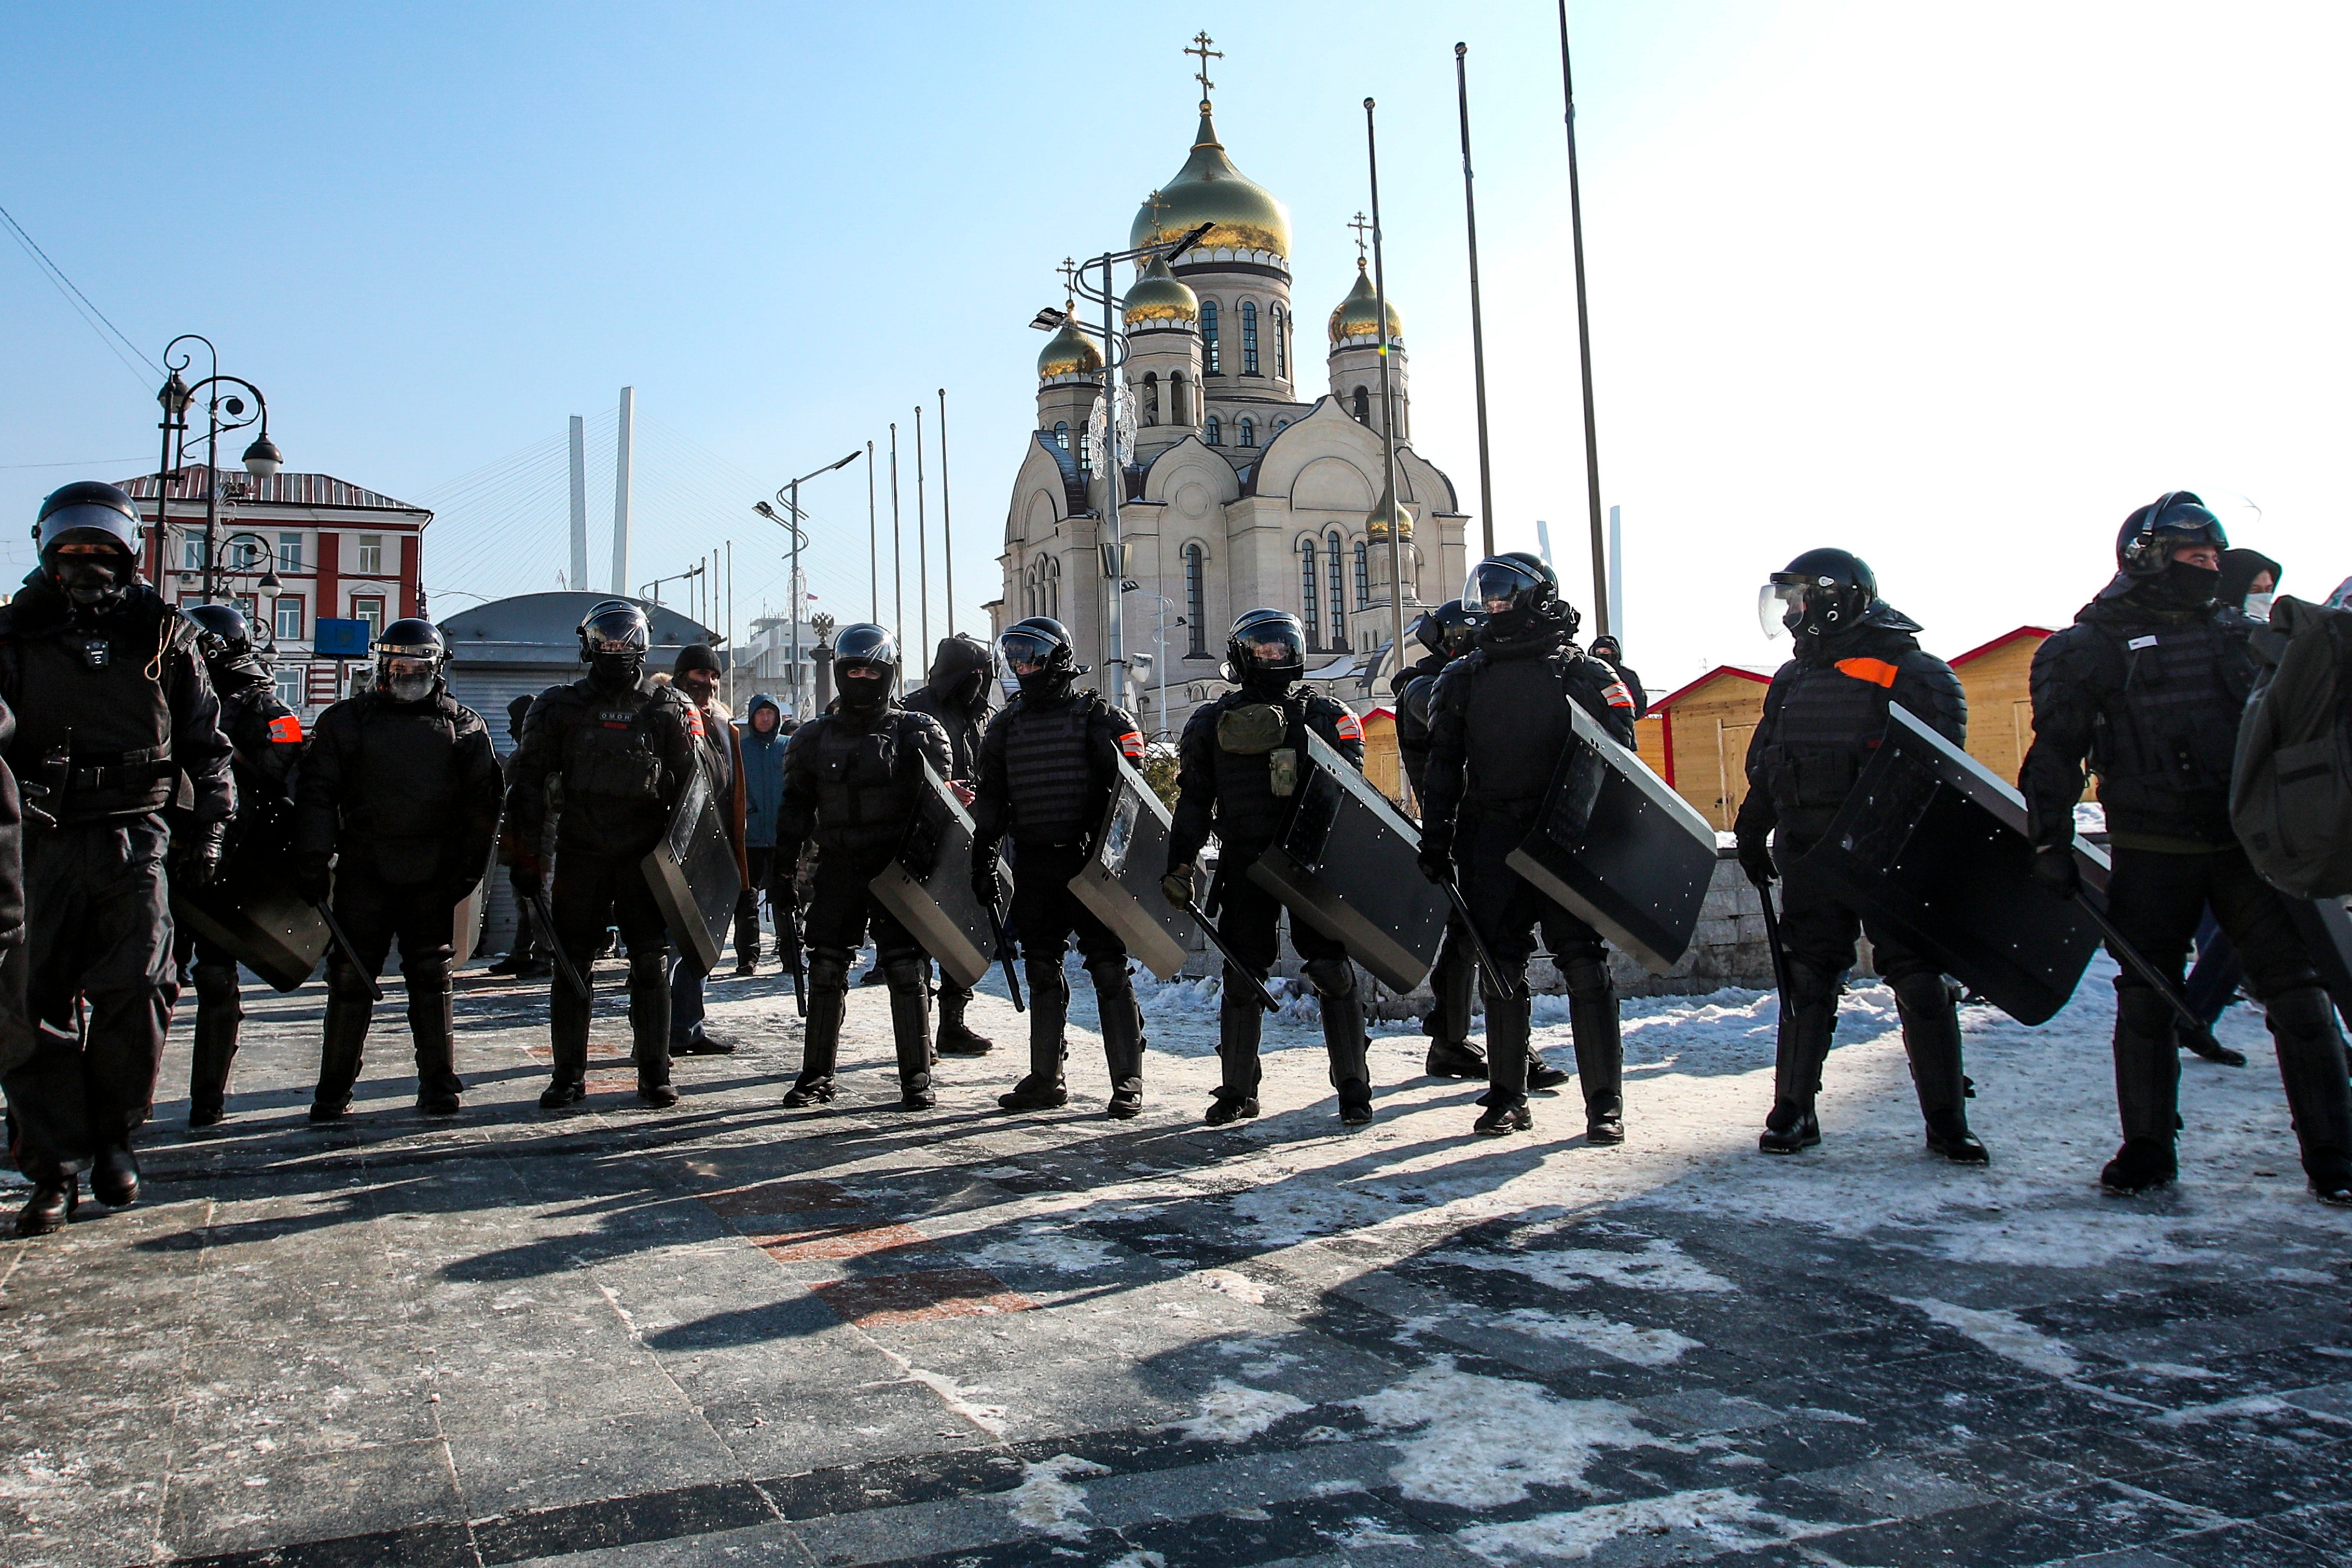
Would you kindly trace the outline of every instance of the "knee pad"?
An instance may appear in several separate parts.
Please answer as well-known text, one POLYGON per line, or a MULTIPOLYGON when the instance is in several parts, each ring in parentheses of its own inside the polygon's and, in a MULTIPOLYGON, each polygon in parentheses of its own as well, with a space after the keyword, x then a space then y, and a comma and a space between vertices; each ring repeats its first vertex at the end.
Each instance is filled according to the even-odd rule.
POLYGON ((667 982, 669 965, 669 953, 666 946, 640 950, 632 948, 629 958, 629 981, 633 986, 641 983, 667 982))
POLYGON ((1612 975, 1605 956, 1579 952, 1557 962, 1570 996, 1579 1001, 1592 1002, 1614 1001, 1616 995, 1612 975))
POLYGON ((1791 1002, 1797 1005, 1825 1005, 1834 1008, 1838 996, 1838 972, 1821 968, 1807 961, 1791 955, 1785 961, 1791 1002))
POLYGON ((1356 986, 1353 964, 1346 958, 1322 958, 1307 961, 1302 969, 1319 996, 1341 999, 1353 995, 1356 986))
POLYGON ((1033 994, 1045 996, 1067 994, 1067 982, 1064 967, 1058 957, 1040 957, 1024 958, 1024 969, 1033 994))
POLYGON ((1098 993, 1108 990, 1120 990, 1130 988, 1131 979, 1128 960, 1124 956, 1097 957, 1089 960, 1086 966, 1088 975, 1098 993))
POLYGON ((894 994, 904 995, 928 996, 922 963, 916 959, 895 959, 882 966, 886 988, 894 994))
POLYGON ((368 979, 358 969, 339 956, 330 961, 328 972, 328 988, 331 998, 338 1001, 373 1004, 373 994, 368 979))
POLYGON ((194 988, 200 999, 212 1002, 233 1002, 237 998, 239 990, 236 966, 201 963, 194 965, 194 988))
POLYGON ((832 949, 811 952, 806 960, 809 985, 812 990, 846 990, 850 961, 849 956, 832 949))

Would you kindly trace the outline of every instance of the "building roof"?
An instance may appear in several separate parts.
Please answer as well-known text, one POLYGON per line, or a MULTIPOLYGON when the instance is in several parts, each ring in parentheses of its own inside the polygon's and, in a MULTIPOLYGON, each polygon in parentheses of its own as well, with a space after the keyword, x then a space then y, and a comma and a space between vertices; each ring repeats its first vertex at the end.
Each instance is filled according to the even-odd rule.
MULTIPOLYGON (((430 509, 402 501, 324 474, 280 472, 266 479, 257 479, 241 469, 216 471, 225 496, 232 483, 243 487, 238 499, 248 504, 268 503, 325 509, 385 510, 413 513, 419 518, 420 528, 435 515, 430 509)), ((201 500, 207 493, 205 485, 205 466, 200 463, 176 470, 170 500, 201 500)), ((151 473, 117 483, 134 499, 155 498, 158 476, 151 473)))
POLYGON ((1769 674, 1737 665, 1724 664, 1716 667, 1664 696, 1650 703, 1649 714, 1656 715, 1669 708, 1678 700, 1713 683, 1723 675, 1732 675, 1758 684, 1769 685, 1772 677, 1769 674))
POLYGON ((515 596, 477 605, 438 621, 454 663, 514 663, 571 664, 578 660, 577 627, 592 607, 620 597, 638 605, 648 617, 653 643, 647 667, 664 669, 678 649, 690 643, 716 644, 717 634, 688 617, 660 605, 625 596, 583 591, 549 591, 515 596))
POLYGON ((1978 647, 1955 656, 1948 662, 1955 668, 1991 653, 2021 638, 2032 636, 2039 642, 2055 634, 2052 629, 2025 625, 2011 630, 1978 647))

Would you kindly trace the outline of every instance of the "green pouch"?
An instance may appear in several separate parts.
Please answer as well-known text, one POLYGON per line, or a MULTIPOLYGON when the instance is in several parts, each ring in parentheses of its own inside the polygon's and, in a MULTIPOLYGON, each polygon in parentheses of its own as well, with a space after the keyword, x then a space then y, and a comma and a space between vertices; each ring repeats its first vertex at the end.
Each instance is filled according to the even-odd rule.
POLYGON ((1244 756, 1266 754, 1278 745, 1286 732, 1288 721, 1283 707, 1268 704, 1247 704, 1225 710, 1217 718, 1216 736, 1219 747, 1229 754, 1244 756))
POLYGON ((1296 747, 1280 747, 1269 753, 1269 781, 1271 793, 1276 798, 1288 798, 1297 792, 1299 774, 1299 753, 1296 747))

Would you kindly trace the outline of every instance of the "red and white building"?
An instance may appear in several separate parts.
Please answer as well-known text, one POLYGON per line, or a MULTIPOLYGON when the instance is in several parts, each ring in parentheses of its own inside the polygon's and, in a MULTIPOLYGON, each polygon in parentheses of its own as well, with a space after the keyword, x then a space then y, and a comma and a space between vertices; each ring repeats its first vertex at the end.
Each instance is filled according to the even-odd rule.
MULTIPOLYGON (((271 649, 280 697, 308 722, 320 708, 347 694, 360 661, 319 660, 313 653, 315 623, 322 617, 367 621, 373 636, 392 621, 423 613, 420 580, 422 536, 434 513, 323 474, 283 472, 259 480, 240 470, 219 470, 219 601, 236 603, 253 625, 256 643, 271 649), (275 573, 277 587, 262 588, 264 573, 275 573)), ((120 482, 140 506, 146 524, 145 573, 167 600, 185 606, 203 602, 207 471, 199 464, 172 475, 159 528, 155 474, 120 482)))

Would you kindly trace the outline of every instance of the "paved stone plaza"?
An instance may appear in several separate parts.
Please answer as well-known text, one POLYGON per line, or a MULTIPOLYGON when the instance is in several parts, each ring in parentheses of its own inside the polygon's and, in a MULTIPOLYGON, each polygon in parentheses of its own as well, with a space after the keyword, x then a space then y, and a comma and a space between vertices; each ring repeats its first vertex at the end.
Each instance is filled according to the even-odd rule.
MULTIPOLYGON (((2221 1033, 2254 1059, 2244 1071, 2186 1063, 2183 1186, 2147 1201, 2102 1198, 2092 1179, 2114 1143, 2102 983, 2042 1031, 1969 1012, 1989 1173, 1924 1157, 1886 992, 1851 996, 1823 1103, 1826 1145, 1790 1162, 1753 1152, 1769 1093, 1773 1003, 1747 993, 1628 1003, 1628 1145, 1588 1149, 1573 1095, 1538 1098, 1534 1138, 1471 1139, 1475 1086, 1419 1078, 1418 1033, 1376 1040, 1381 1121, 1357 1136, 1339 1132, 1306 1003, 1272 1023, 1265 1116, 1234 1130, 1204 1130, 1214 1004, 1198 984, 1150 988, 1150 1112, 1111 1124, 1083 976, 1073 1013, 1073 1107, 1021 1118, 995 1112, 1019 1025, 1001 997, 974 1005, 997 1056, 945 1064, 939 1112, 891 1114, 884 992, 854 993, 843 1099, 827 1112, 779 1108, 797 1040, 784 980, 715 981, 713 1028, 745 1042, 735 1057, 681 1061, 677 1110, 636 1109, 606 965, 587 1113, 543 1118, 544 991, 461 982, 462 1120, 430 1125, 412 1114, 396 986, 352 1124, 315 1133, 303 1121, 321 1006, 318 988, 259 1002, 226 1124, 186 1134, 184 1017, 148 1146, 149 1199, 118 1215, 91 1204, 63 1235, 0 1246, 0 1561, 18 1568, 177 1561, 292 1564, 597 1563, 1294 1564, 1541 1563, 2311 1565, 2352 1562, 2352 1220, 2305 1197, 2265 1036, 2241 1009, 2221 1033)), ((1565 1025, 1549 1010, 1538 1043, 1565 1061, 1565 1025)))

